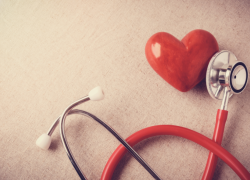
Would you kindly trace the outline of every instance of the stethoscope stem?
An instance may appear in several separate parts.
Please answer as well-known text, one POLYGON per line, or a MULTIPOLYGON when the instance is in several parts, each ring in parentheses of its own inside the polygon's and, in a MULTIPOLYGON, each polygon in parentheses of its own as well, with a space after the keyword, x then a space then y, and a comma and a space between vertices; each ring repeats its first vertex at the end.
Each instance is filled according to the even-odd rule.
POLYGON ((87 179, 79 167, 69 147, 65 134, 65 121, 67 116, 69 115, 76 114, 80 114, 86 116, 95 120, 96 121, 108 130, 111 134, 115 136, 116 138, 130 153, 156 180, 160 180, 160 178, 156 173, 146 162, 126 141, 114 130, 111 127, 95 116, 87 112, 82 110, 74 109, 73 108, 80 104, 90 100, 88 96, 87 96, 69 106, 63 113, 52 125, 47 133, 50 137, 52 135, 55 129, 60 122, 60 133, 62 141, 64 147, 68 157, 79 176, 82 180, 87 180, 87 179))
POLYGON ((221 110, 227 110, 228 103, 230 94, 230 90, 226 87, 224 87, 224 92, 221 106, 221 110))
POLYGON ((60 121, 60 115, 52 125, 49 130, 48 129, 47 135, 51 136, 56 128, 60 121))

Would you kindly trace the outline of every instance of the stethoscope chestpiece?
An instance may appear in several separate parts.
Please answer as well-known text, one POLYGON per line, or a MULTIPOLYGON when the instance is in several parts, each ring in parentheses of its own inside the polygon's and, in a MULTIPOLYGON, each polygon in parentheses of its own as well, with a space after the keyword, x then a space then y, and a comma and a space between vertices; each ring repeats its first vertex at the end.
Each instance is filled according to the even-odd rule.
POLYGON ((207 69, 206 79, 206 83, 208 91, 211 97, 215 99, 222 100, 226 91, 228 94, 228 98, 232 96, 234 94, 238 94, 242 92, 246 87, 248 80, 248 71, 246 65, 242 62, 237 60, 237 59, 234 54, 229 51, 225 50, 224 50, 215 54, 211 59, 207 69), (224 94, 221 92, 224 90, 224 94))

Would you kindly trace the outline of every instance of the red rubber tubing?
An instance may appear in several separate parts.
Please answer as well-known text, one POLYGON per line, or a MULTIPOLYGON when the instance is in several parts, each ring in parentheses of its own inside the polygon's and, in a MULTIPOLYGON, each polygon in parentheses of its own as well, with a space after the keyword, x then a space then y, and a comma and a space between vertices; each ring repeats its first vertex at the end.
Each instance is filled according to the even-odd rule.
MULTIPOLYGON (((150 137, 162 135, 173 135, 185 138, 197 143, 204 147, 215 154, 231 167, 241 179, 248 180, 250 180, 250 175, 249 173, 243 165, 233 156, 227 151, 219 145, 213 141, 201 134, 189 129, 177 126, 169 125, 157 125, 159 126, 154 126, 143 129, 133 134, 126 139, 127 143, 133 146, 141 141, 150 137)), ((127 152, 126 148, 122 145, 119 145, 115 151, 113 153, 109 159, 103 171, 101 178, 101 180, 111 180, 112 176, 113 173, 117 165, 121 159, 125 154, 127 152)))
MULTIPOLYGON (((224 110, 222 110, 218 109, 216 118, 216 122, 214 131, 213 138, 212 140, 218 144, 219 145, 221 145, 222 141, 225 124, 227 119, 228 111, 224 110)), ((206 167, 203 174, 202 180, 211 180, 213 176, 215 171, 218 158, 213 152, 210 152, 208 157, 206 167)))

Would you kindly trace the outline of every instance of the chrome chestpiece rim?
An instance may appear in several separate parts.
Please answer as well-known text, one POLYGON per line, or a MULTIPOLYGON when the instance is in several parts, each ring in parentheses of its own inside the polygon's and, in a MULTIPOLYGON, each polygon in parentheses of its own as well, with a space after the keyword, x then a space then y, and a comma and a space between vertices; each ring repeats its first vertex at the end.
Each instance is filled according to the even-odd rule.
POLYGON ((222 100, 223 98, 223 93, 220 93, 224 90, 229 91, 229 97, 230 97, 234 94, 238 94, 242 92, 245 88, 247 84, 248 80, 248 71, 245 64, 242 62, 238 61, 234 54, 229 51, 225 50, 224 50, 217 53, 212 57, 208 66, 206 77, 206 85, 209 93, 211 97, 215 99, 222 100))

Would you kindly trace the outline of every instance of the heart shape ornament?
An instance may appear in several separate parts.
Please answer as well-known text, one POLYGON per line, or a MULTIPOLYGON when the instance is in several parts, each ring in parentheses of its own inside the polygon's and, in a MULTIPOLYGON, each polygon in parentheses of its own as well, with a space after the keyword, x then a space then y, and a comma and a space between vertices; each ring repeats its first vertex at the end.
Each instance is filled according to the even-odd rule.
POLYGON ((184 92, 188 91, 198 84, 205 76, 207 67, 209 62, 211 58, 215 53, 219 51, 218 43, 213 35, 207 31, 198 29, 190 32, 180 41, 170 34, 169 33, 161 32, 154 34, 147 42, 145 49, 146 57, 149 63, 154 70, 165 80, 171 85, 180 91, 184 92))

